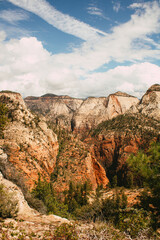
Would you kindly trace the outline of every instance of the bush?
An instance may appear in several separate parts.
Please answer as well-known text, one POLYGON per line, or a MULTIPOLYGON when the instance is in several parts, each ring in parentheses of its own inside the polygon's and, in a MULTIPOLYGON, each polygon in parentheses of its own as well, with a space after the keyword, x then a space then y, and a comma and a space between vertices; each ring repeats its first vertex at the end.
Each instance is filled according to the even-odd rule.
POLYGON ((65 223, 64 223, 60 225, 55 231, 54 235, 53 240, 78 240, 78 236, 74 225, 65 223))
POLYGON ((149 215, 148 218, 146 213, 143 209, 137 210, 139 209, 132 209, 129 211, 125 211, 119 214, 119 221, 117 225, 117 226, 120 230, 125 232, 131 236, 132 237, 136 237, 140 231, 141 231, 146 228, 148 228, 150 220, 149 215))
POLYGON ((13 199, 13 194, 6 192, 6 190, 5 190, 3 185, 1 183, 0 186, 0 217, 5 218, 13 218, 17 216, 18 208, 18 203, 17 201, 13 199))
POLYGON ((157 139, 157 143, 153 143, 150 147, 147 153, 140 152, 135 156, 132 155, 128 160, 128 164, 135 176, 141 180, 142 185, 147 186, 148 186, 150 194, 150 196, 145 193, 141 196, 141 207, 145 208, 146 210, 149 206, 152 213, 152 220, 153 224, 152 225, 154 229, 156 229, 160 228, 160 193, 160 160, 160 143, 157 139))
POLYGON ((68 211, 71 213, 73 213, 76 209, 88 204, 88 196, 91 188, 88 182, 86 182, 83 184, 78 184, 76 185, 71 182, 70 182, 69 186, 69 190, 64 192, 65 196, 65 204, 69 205, 68 206, 68 211))
POLYGON ((38 200, 40 199, 34 197, 31 193, 27 192, 25 195, 25 198, 28 203, 30 207, 35 209, 39 212, 43 214, 46 214, 47 213, 47 209, 42 200, 38 200))
POLYGON ((102 203, 102 210, 103 216, 106 221, 110 221, 115 222, 115 218, 117 218, 118 212, 119 209, 117 208, 116 203, 114 200, 115 199, 106 198, 108 199, 103 200, 102 203))
POLYGON ((122 210, 126 208, 127 204, 127 198, 123 191, 117 191, 113 198, 107 198, 103 200, 96 199, 92 204, 89 204, 85 205, 80 208, 75 210, 74 214, 77 219, 93 221, 94 222, 98 220, 99 221, 112 222, 116 224, 117 223, 119 218, 119 214, 122 210))
MULTIPOLYGON (((39 203, 41 208, 42 204, 42 201, 45 207, 46 207, 48 215, 49 214, 53 214, 58 215, 62 217, 69 217, 68 210, 68 206, 66 205, 62 202, 58 201, 57 197, 56 196, 51 182, 48 183, 46 180, 42 181, 40 175, 39 176, 38 180, 35 184, 35 186, 33 190, 32 191, 32 197, 36 199, 35 203, 39 205, 39 203)), ((33 205, 34 203, 34 202, 32 203, 33 205)))
POLYGON ((3 133, 2 133, 5 126, 8 121, 8 115, 7 117, 8 109, 5 104, 0 102, 0 136, 3 136, 3 133))
POLYGON ((101 205, 99 201, 97 200, 95 201, 91 204, 89 204, 85 205, 80 208, 76 209, 74 213, 75 217, 79 220, 84 220, 86 221, 87 220, 96 222, 94 221, 99 220, 103 220, 101 209, 101 205))

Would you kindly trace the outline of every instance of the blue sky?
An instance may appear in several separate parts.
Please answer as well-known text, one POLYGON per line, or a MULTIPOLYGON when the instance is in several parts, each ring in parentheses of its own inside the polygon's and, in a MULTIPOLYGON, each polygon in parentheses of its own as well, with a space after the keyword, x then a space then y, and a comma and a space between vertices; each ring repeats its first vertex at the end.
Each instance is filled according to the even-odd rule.
POLYGON ((108 96, 109 94, 120 90, 139 97, 154 83, 160 83, 160 1, 128 0, 82 0, 80 1, 74 0, 0 0, 0 90, 6 89, 20 92, 24 97, 30 95, 39 96, 48 92, 60 95, 69 95, 75 97, 100 96, 108 96))

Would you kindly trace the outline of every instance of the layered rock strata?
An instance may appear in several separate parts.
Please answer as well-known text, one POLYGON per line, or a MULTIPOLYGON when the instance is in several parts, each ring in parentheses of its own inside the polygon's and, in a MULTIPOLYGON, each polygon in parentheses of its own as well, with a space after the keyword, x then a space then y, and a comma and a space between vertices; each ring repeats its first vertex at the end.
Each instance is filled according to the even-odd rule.
POLYGON ((74 126, 74 130, 80 132, 84 130, 94 128, 99 124, 104 121, 111 119, 121 114, 123 114, 132 106, 136 105, 140 101, 135 97, 133 97, 127 94, 119 92, 110 95, 106 98, 89 98, 84 101, 79 108, 75 113, 73 117, 74 126))
POLYGON ((72 128, 72 124, 71 123, 74 112, 79 108, 83 101, 82 99, 78 99, 72 98, 68 96, 57 96, 53 94, 47 94, 40 97, 29 97, 25 98, 26 105, 33 111, 39 114, 41 114, 45 116, 47 120, 60 126, 66 128, 69 130, 73 129, 72 128))
POLYGON ((124 114, 131 106, 135 106, 140 101, 135 97, 131 96, 125 93, 118 92, 107 97, 101 97, 97 98, 93 97, 90 97, 84 100, 72 98, 67 96, 58 96, 47 94, 41 97, 29 97, 25 98, 25 102, 30 109, 38 113, 45 115, 47 119, 51 122, 58 124, 62 127, 75 132, 81 132, 95 127, 101 122, 115 117, 120 114, 124 114))

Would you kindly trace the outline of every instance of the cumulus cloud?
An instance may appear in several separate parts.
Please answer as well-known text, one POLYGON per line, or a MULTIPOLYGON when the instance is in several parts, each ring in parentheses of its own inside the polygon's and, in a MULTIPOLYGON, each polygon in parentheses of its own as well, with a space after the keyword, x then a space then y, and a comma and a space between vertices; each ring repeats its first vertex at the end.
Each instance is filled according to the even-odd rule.
POLYGON ((91 95, 98 96, 106 96, 110 93, 114 92, 118 90, 126 91, 131 94, 139 97, 149 86, 155 83, 160 83, 160 67, 154 64, 147 62, 152 59, 159 59, 160 51, 160 45, 153 40, 152 35, 160 32, 159 26, 160 16, 160 5, 156 2, 142 4, 130 7, 136 8, 136 12, 132 15, 130 21, 113 28, 111 33, 107 37, 103 37, 93 42, 88 41, 84 43, 78 48, 67 54, 51 54, 43 47, 42 43, 35 38, 31 37, 26 37, 19 39, 12 39, 6 42, 4 31, 0 35, 0 69, 1 89, 7 89, 21 92, 24 96, 31 95, 41 95, 47 92, 51 92, 57 94, 66 94, 77 97, 86 97, 91 95), (105 72, 95 72, 98 68, 111 61, 122 62, 130 61, 130 66, 120 66, 105 72), (137 6, 139 10, 137 13, 137 6))
POLYGON ((4 33, 0 33, 0 38, 1 39, 0 46, 1 55, 0 56, 0 68, 1 90, 6 89, 12 90, 20 92, 25 96, 30 95, 41 95, 47 92, 52 92, 56 94, 66 94, 77 97, 86 97, 91 95, 98 96, 107 96, 108 94, 117 90, 127 91, 128 93, 135 94, 139 97, 142 94, 141 91, 146 89, 151 85, 160 80, 160 69, 157 65, 145 62, 146 63, 139 63, 128 66, 117 67, 111 70, 101 73, 88 73, 81 70, 80 68, 72 66, 68 67, 68 64, 64 61, 58 61, 57 59, 58 55, 52 55, 44 49, 40 41, 33 37, 27 38, 23 38, 19 40, 14 39, 7 42, 4 39, 4 33))
POLYGON ((92 40, 98 38, 99 38, 99 34, 103 35, 107 35, 104 32, 94 28, 89 25, 74 18, 57 10, 45 0, 17 0, 7 0, 10 2, 15 5, 20 7, 37 15, 56 28, 66 33, 71 34, 75 36, 84 40, 92 40))

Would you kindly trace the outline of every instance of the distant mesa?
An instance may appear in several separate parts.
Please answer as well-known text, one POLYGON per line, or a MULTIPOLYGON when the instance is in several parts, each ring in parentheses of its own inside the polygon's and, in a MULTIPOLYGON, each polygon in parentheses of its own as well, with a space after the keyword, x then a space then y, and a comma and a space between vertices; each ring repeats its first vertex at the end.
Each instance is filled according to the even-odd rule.
POLYGON ((33 96, 29 96, 24 99, 26 100, 38 100, 40 98, 38 97, 33 96))
POLYGON ((41 96, 42 97, 57 97, 57 95, 50 93, 48 93, 41 96))
POLYGON ((39 98, 53 98, 66 99, 70 99, 73 98, 67 95, 58 95, 50 93, 48 93, 43 95, 39 98))

